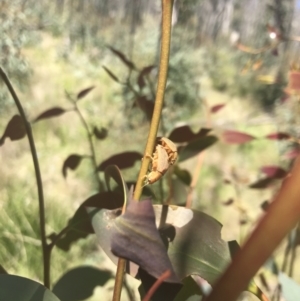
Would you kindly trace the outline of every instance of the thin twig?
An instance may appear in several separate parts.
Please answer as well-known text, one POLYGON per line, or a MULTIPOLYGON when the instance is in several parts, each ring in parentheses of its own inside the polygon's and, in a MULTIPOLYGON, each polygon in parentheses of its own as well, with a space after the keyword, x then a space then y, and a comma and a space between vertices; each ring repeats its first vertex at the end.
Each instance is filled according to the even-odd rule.
MULTIPOLYGON (((169 59, 170 48, 171 30, 172 9, 173 5, 173 0, 162 0, 162 29, 161 50, 161 54, 159 68, 158 80, 156 96, 153 114, 147 141, 144 153, 144 158, 142 162, 135 189, 133 199, 135 200, 139 200, 142 193, 142 189, 145 175, 146 175, 150 161, 150 158, 145 155, 152 153, 155 143, 162 111, 165 90, 167 78, 169 59)), ((124 269, 127 261, 119 257, 114 290, 113 301, 119 301, 120 299, 124 275, 124 269)))
POLYGON ((34 166, 37 185, 39 206, 39 211, 40 227, 42 247, 43 258, 44 278, 44 283, 45 287, 50 288, 50 263, 51 251, 48 247, 46 239, 45 222, 45 210, 44 201, 43 188, 41 176, 38 159, 33 136, 30 124, 27 120, 26 116, 20 101, 14 89, 7 76, 0 66, 0 74, 10 93, 13 98, 16 105, 23 121, 26 132, 29 142, 31 152, 34 166))
POLYGON ((126 259, 120 258, 118 260, 116 275, 114 287, 113 296, 112 301, 120 301, 122 288, 123 284, 124 275, 126 264, 126 259))
POLYGON ((171 32, 171 24, 172 14, 173 0, 162 0, 162 26, 161 49, 161 53, 160 58, 158 79, 156 95, 154 109, 149 132, 147 142, 144 153, 144 157, 138 177, 134 193, 134 199, 138 201, 141 195, 144 178, 147 172, 150 161, 150 158, 145 155, 152 153, 155 143, 162 111, 164 96, 166 85, 168 70, 170 48, 171 32))
POLYGON ((165 280, 170 277, 171 273, 170 270, 167 270, 161 275, 151 287, 147 293, 146 294, 142 301, 150 301, 151 298, 156 291, 159 287, 164 281, 165 280))
POLYGON ((86 131, 90 149, 92 162, 94 170, 95 177, 97 182, 99 191, 102 191, 102 184, 100 179, 99 176, 97 168, 98 168, 97 163, 95 150, 93 142, 93 135, 90 130, 88 125, 84 117, 78 107, 76 102, 74 102, 74 107, 75 111, 78 115, 86 131))

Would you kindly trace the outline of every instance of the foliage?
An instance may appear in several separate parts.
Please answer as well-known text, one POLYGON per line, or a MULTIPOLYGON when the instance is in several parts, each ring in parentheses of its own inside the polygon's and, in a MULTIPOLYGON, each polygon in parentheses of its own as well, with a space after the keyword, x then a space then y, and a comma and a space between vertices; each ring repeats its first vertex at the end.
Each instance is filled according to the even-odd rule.
POLYGON ((267 110, 271 110, 276 101, 283 96, 283 88, 285 84, 281 74, 276 74, 277 71, 273 67, 276 62, 277 58, 268 53, 259 55, 252 55, 246 54, 234 49, 230 49, 226 47, 214 47, 208 48, 206 53, 207 59, 205 63, 205 68, 212 82, 213 87, 217 90, 227 92, 234 96, 248 97, 260 105, 267 110), (267 73, 272 73, 268 75, 271 81, 267 82, 263 80, 263 76, 267 73))
MULTIPOLYGON (((266 201, 260 204, 266 215, 254 230, 250 239, 240 251, 236 241, 228 242, 221 238, 221 224, 208 214, 191 208, 191 197, 196 184, 206 150, 213 145, 220 148, 235 147, 242 153, 259 146, 256 152, 263 156, 264 146, 275 142, 287 146, 290 142, 299 143, 294 133, 288 129, 275 132, 262 133, 216 126, 212 121, 216 115, 233 108, 226 103, 211 104, 206 99, 206 128, 198 128, 195 132, 192 124, 173 127, 174 122, 181 115, 184 119, 197 105, 193 79, 198 75, 188 53, 182 54, 182 49, 175 43, 170 63, 168 84, 159 86, 168 75, 163 67, 168 67, 168 53, 163 46, 160 65, 140 65, 118 48, 107 46, 106 50, 124 67, 126 76, 121 76, 108 64, 102 67, 109 79, 123 88, 125 114, 120 114, 125 120, 132 119, 134 114, 126 116, 128 112, 140 113, 140 120, 126 128, 130 137, 130 149, 124 150, 121 136, 112 136, 112 127, 97 126, 87 117, 94 106, 82 106, 83 101, 97 91, 97 84, 72 93, 66 92, 65 97, 70 103, 47 108, 29 120, 15 91, 2 69, 1 76, 20 112, 7 119, 0 140, 1 149, 11 147, 27 136, 34 165, 37 183, 39 207, 26 199, 25 209, 23 196, 18 188, 21 184, 15 176, 11 180, 14 193, 6 197, 1 214, 7 224, 1 224, 4 244, 0 267, 4 297, 17 299, 24 289, 34 291, 31 301, 43 296, 43 300, 64 300, 89 298, 97 286, 103 287, 114 276, 103 267, 77 266, 69 270, 56 269, 67 261, 67 256, 56 257, 54 251, 62 255, 76 247, 76 255, 82 256, 91 251, 87 238, 95 234, 101 247, 118 266, 115 280, 115 293, 120 296, 124 270, 141 280, 140 298, 148 301, 150 292, 153 300, 218 300, 228 293, 228 300, 234 300, 242 290, 246 289, 263 301, 268 299, 252 279, 257 271, 283 238, 289 233, 289 239, 286 247, 282 273, 275 273, 287 299, 292 298, 287 289, 299 290, 298 286, 283 273, 287 272, 291 277, 295 263, 295 251, 299 241, 299 227, 292 229, 299 220, 298 188, 299 163, 290 171, 290 160, 285 164, 264 165, 259 168, 256 179, 246 179, 233 167, 226 182, 234 196, 222 204, 238 211, 240 228, 252 220, 242 201, 242 190, 276 188, 283 180, 283 185, 273 203, 266 201), (51 120, 59 120, 67 117, 73 126, 66 130, 75 130, 86 135, 86 148, 80 148, 82 143, 69 150, 59 168, 67 181, 81 168, 85 166, 94 184, 92 192, 75 206, 64 212, 63 206, 44 206, 43 184, 39 168, 39 158, 41 154, 36 151, 32 130, 51 120), (52 269, 57 280, 51 292, 31 280, 5 274, 7 268, 16 269, 18 264, 27 261, 33 271, 30 277, 44 280, 44 285, 50 289, 52 269), (136 147, 138 126, 143 130, 143 143, 148 133, 145 126, 149 121, 150 127, 148 141, 143 155, 136 147), (157 90, 166 90, 166 99, 163 114, 163 94, 155 97, 156 70, 160 70, 157 90), (106 150, 109 139, 116 140, 113 154, 109 155, 106 150), (169 138, 159 139, 157 131, 161 114, 164 122, 159 132, 169 138), (193 175, 187 167, 190 158, 197 160, 193 175), (37 219, 31 219, 33 212, 39 212, 40 224, 37 219), (19 260, 8 264, 11 254, 19 260), (56 217, 46 222, 45 213, 56 217), (79 121, 82 129, 77 129, 74 115, 79 121), (135 166, 142 159, 139 175, 135 166), (132 185, 132 178, 138 179, 133 192, 132 185), (155 176, 151 182, 146 180, 152 172, 155 176), (36 256, 38 246, 42 251, 42 256, 36 256), (144 201, 140 201, 142 184, 144 201), (44 274, 39 270, 43 261, 44 274), (276 233, 270 232, 276 227, 276 233)), ((264 106, 279 96, 283 83, 276 77, 271 90, 258 85, 249 91, 248 85, 256 82, 262 59, 249 59, 248 55, 216 50, 206 53, 212 59, 206 67, 217 89, 261 96, 264 106), (248 80, 241 79, 236 70, 227 69, 230 59, 245 64, 245 74, 250 73, 248 80), (213 70, 212 64, 217 64, 219 70, 213 70), (218 77, 224 70, 225 78, 218 77)), ((170 17, 162 30, 162 45, 169 47, 170 17)), ((299 83, 292 82, 293 73, 289 78, 289 91, 297 101, 299 83)), ((82 49, 86 48, 85 29, 82 21, 78 26, 82 39, 82 49)), ((192 9, 180 22, 189 20, 192 9)), ((171 9, 170 2, 164 1, 165 9, 171 9)), ((77 12, 76 16, 82 19, 85 14, 77 12)), ((76 7, 85 10, 82 1, 76 7)), ((246 160, 244 155, 242 159, 252 166, 252 160, 246 160)), ((71 135, 64 140, 67 145, 71 139, 71 135)), ((164 19, 171 16, 164 10, 164 19)), ((213 177, 220 179, 220 172, 213 177)), ((133 299, 127 286, 129 298, 133 299)), ((192 1, 193 8, 198 3, 192 1)))

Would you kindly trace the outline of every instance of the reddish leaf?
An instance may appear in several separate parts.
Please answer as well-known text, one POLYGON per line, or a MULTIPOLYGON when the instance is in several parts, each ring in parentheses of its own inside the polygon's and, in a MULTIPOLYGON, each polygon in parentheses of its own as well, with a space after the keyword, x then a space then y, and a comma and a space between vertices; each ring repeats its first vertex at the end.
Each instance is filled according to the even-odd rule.
POLYGON ((75 154, 73 154, 69 156, 64 162, 62 170, 63 175, 66 179, 67 173, 67 169, 75 170, 78 166, 80 163, 83 156, 75 154))
POLYGON ((119 83, 120 82, 117 76, 112 73, 107 67, 103 66, 102 65, 103 68, 113 80, 119 83))
MULTIPOLYGON (((231 258, 227 242, 221 240, 221 224, 209 216, 201 212, 177 206, 171 206, 153 205, 157 227, 159 225, 160 238, 164 243, 165 247, 159 252, 156 244, 155 229, 149 229, 152 223, 148 221, 150 217, 152 220, 151 200, 144 201, 136 202, 132 208, 130 205, 130 201, 124 215, 121 215, 121 210, 107 211, 109 210, 102 210, 93 216, 92 222, 100 245, 113 262, 117 262, 117 258, 111 253, 112 251, 119 256, 127 258, 131 261, 136 263, 148 271, 155 277, 160 275, 162 267, 167 261, 163 257, 166 250, 178 277, 182 279, 189 275, 199 275, 211 284, 217 280, 228 264, 231 258), (111 235, 116 231, 122 236, 120 239, 111 235), (115 247, 123 249, 116 252, 115 247)), ((130 274, 134 276, 137 270, 130 262, 130 274)))
POLYGON ((210 108, 210 112, 212 113, 216 113, 220 110, 226 105, 224 104, 219 104, 217 105, 216 105, 210 108))
POLYGON ((225 143, 232 144, 243 144, 251 141, 256 138, 248 134, 236 131, 227 130, 222 133, 222 136, 225 143))
POLYGON ((142 89, 145 85, 144 76, 148 75, 153 69, 153 68, 157 67, 155 65, 152 65, 145 67, 140 71, 137 81, 138 84, 140 89, 142 89))
POLYGON ((154 102, 150 100, 147 99, 146 96, 140 96, 136 98, 136 101, 140 109, 145 113, 148 120, 151 121, 153 113, 154 107, 154 102))
POLYGON ((184 125, 176 128, 171 132, 168 138, 174 142, 177 143, 182 143, 191 141, 196 139, 201 138, 207 135, 211 130, 212 129, 202 128, 196 133, 194 133, 188 125, 184 125))
POLYGON ((264 137, 271 140, 285 140, 290 138, 290 135, 286 133, 282 132, 277 132, 275 133, 270 134, 264 137))
POLYGON ((129 60, 122 52, 117 50, 114 48, 110 46, 108 48, 117 56, 121 59, 121 60, 127 67, 131 69, 135 69, 135 67, 134 63, 129 60))
POLYGON ((287 102, 290 98, 290 95, 287 93, 285 93, 280 99, 280 101, 282 104, 287 102))
POLYGON ((93 133, 96 138, 100 140, 102 140, 106 138, 108 133, 108 130, 107 129, 102 127, 100 130, 96 127, 93 128, 93 133))
POLYGON ((3 145, 4 142, 6 138, 10 138, 11 141, 19 140, 26 136, 26 132, 24 124, 22 119, 21 116, 17 115, 14 115, 10 120, 7 125, 5 130, 1 138, 0 139, 0 146, 3 145))
POLYGON ((286 159, 293 159, 297 158, 300 154, 300 149, 295 148, 295 149, 290 150, 283 155, 286 159))
POLYGON ((291 71, 289 74, 288 90, 291 90, 295 92, 298 91, 300 91, 300 72, 298 71, 291 71))
POLYGON ((91 86, 91 87, 81 90, 77 95, 77 100, 78 100, 86 96, 89 92, 95 88, 95 86, 91 86))
POLYGON ((128 152, 123 152, 112 156, 104 161, 98 166, 97 170, 100 171, 104 171, 108 165, 117 165, 119 169, 123 169, 128 168, 133 166, 137 160, 141 160, 142 156, 143 157, 140 153, 134 151, 128 152))
POLYGON ((262 172, 270 178, 279 178, 277 179, 284 178, 287 174, 287 172, 285 170, 278 166, 263 166, 261 169, 262 172))
POLYGON ((55 107, 50 109, 49 109, 45 111, 36 117, 33 121, 34 122, 36 122, 40 120, 49 118, 58 116, 63 114, 68 111, 60 107, 55 107))
POLYGON ((175 283, 180 282, 173 269, 172 264, 168 256, 166 247, 165 247, 155 223, 155 214, 150 199, 139 202, 130 200, 125 213, 117 218, 114 222, 115 226, 112 230, 111 239, 111 249, 113 254, 119 257, 125 258, 139 265, 144 270, 152 276, 158 278, 161 274, 167 270, 171 270, 171 276, 165 281, 175 283))

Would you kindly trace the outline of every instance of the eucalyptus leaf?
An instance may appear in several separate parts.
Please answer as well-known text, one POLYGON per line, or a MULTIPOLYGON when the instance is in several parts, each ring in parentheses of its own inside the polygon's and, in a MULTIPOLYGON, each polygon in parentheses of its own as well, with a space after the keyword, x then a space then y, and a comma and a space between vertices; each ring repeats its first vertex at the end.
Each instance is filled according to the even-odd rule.
POLYGON ((11 141, 14 141, 19 140, 25 137, 26 136, 26 132, 24 124, 22 119, 20 115, 14 115, 10 120, 7 125, 5 130, 1 138, 0 139, 0 146, 3 145, 4 142, 6 138, 10 138, 11 141))
POLYGON ((205 136, 190 142, 184 147, 180 150, 179 155, 179 162, 186 160, 195 156, 218 141, 217 137, 209 135, 210 136, 205 136))
POLYGON ((300 293, 300 284, 296 282, 285 274, 283 273, 279 273, 279 281, 281 285, 282 290, 282 294, 285 300, 288 301, 294 301, 299 299, 300 293))
POLYGON ((183 286, 179 293, 177 295, 174 301, 201 301, 202 299, 202 294, 200 288, 191 276, 184 278, 183 280, 183 286))
POLYGON ((0 300, 7 301, 60 301, 52 292, 45 287, 39 283, 30 279, 14 275, 0 274, 0 300))
MULTIPOLYGON (((163 241, 168 248, 168 255, 177 276, 181 279, 193 274, 197 274, 206 280, 211 284, 217 279, 227 266, 231 259, 229 248, 227 243, 221 239, 221 224, 213 218, 202 212, 181 207, 175 206, 170 206, 154 205, 155 220, 163 241)), ((110 258, 116 263, 118 258, 111 253, 111 247, 113 247, 113 234, 116 230, 122 232, 122 235, 127 236, 128 240, 125 247, 132 255, 131 261, 141 264, 149 265, 153 269, 153 258, 146 252, 142 255, 136 244, 140 244, 140 248, 145 249, 145 243, 144 239, 148 240, 147 245, 148 252, 152 253, 151 244, 157 243, 157 238, 153 238, 133 219, 132 225, 128 218, 120 217, 121 210, 103 210, 93 215, 92 222, 94 229, 100 245, 110 258), (128 242, 137 240, 134 245, 128 242), (139 256, 143 257, 140 262, 138 258, 139 256), (142 235, 141 239, 137 238, 142 235)), ((136 277, 137 269, 136 265, 131 264, 127 272, 136 277)), ((137 219, 139 221, 145 218, 150 218, 147 212, 145 217, 142 213, 137 219)), ((150 211, 150 204, 144 206, 150 211)), ((135 215, 135 213, 130 212, 129 215, 135 215)))
POLYGON ((84 300, 92 296, 95 288, 98 286, 102 286, 106 284, 109 279, 113 278, 111 272, 105 270, 101 270, 97 268, 90 266, 80 266, 66 272, 58 281, 54 284, 53 291, 62 301, 79 301, 84 300))

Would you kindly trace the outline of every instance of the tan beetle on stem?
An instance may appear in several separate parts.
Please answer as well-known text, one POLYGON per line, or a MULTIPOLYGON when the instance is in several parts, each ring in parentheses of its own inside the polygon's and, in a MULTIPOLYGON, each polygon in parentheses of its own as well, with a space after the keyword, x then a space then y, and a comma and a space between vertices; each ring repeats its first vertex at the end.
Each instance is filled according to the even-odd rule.
POLYGON ((152 184, 160 179, 167 171, 170 165, 169 164, 168 159, 168 155, 165 149, 161 145, 157 145, 152 157, 149 155, 146 156, 152 159, 151 164, 152 165, 150 173, 148 173, 145 177, 145 185, 152 184))
POLYGON ((162 137, 160 140, 161 144, 166 151, 168 155, 168 161, 172 166, 176 161, 178 156, 177 149, 176 145, 169 139, 165 137, 162 137))
POLYGON ((151 171, 145 177, 145 185, 143 186, 154 183, 157 181, 166 173, 170 166, 174 164, 177 158, 177 148, 175 144, 170 140, 164 137, 159 140, 161 144, 157 145, 152 157, 148 154, 147 157, 151 158, 151 171))

